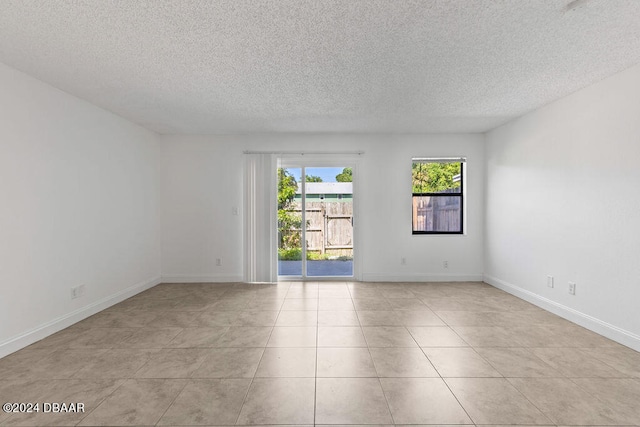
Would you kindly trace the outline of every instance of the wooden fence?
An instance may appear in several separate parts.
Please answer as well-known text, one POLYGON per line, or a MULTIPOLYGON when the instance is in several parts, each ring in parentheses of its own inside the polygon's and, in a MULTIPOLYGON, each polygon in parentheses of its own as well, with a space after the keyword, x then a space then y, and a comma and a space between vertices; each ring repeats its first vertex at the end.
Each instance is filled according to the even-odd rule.
MULTIPOLYGON (((353 204, 349 202, 306 202, 306 218, 307 224, 306 231, 307 251, 336 256, 353 256, 353 204)), ((460 197, 443 197, 413 196, 413 231, 460 231, 460 197)), ((294 204, 292 211, 301 215, 301 209, 300 204, 294 204)), ((292 233, 300 233, 300 230, 291 230, 292 233)))
POLYGON ((413 196, 413 231, 460 231, 460 213, 460 197, 443 197, 413 196))
MULTIPOLYGON (((305 212, 307 225, 306 230, 307 251, 337 256, 352 256, 353 252, 353 204, 350 202, 307 202, 305 212)), ((301 208, 298 203, 292 211, 301 213, 301 208)))

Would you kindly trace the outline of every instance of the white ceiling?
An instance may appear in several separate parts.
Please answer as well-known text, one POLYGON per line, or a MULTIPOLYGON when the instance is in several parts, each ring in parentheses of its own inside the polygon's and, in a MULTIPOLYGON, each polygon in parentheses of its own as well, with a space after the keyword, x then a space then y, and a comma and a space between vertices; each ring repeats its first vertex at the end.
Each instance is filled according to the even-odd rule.
POLYGON ((160 133, 199 134, 266 132, 482 132, 640 62, 640 0, 577 0, 575 10, 566 8, 570 0, 269 0, 0 0, 0 61, 160 133))

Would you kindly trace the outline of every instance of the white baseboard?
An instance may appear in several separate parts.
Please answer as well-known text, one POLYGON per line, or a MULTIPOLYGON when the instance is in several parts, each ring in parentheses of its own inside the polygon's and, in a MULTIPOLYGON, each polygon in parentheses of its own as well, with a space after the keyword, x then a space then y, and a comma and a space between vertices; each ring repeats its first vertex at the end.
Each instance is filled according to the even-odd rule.
POLYGON ((224 282, 232 283, 243 282, 243 276, 196 276, 178 275, 176 276, 162 276, 162 283, 226 283, 224 282))
POLYGON ((59 317, 30 330, 22 334, 0 343, 0 358, 19 350, 44 338, 68 327, 109 307, 161 283, 160 276, 146 281, 138 283, 112 295, 90 304, 65 315, 59 317))
POLYGON ((362 275, 362 280, 365 282, 455 282, 478 281, 483 281, 483 275, 479 274, 475 275, 453 274, 395 274, 391 275, 387 274, 370 274, 366 273, 362 275))
POLYGON ((637 351, 640 351, 640 336, 594 317, 571 308, 502 280, 488 275, 484 275, 484 281, 493 286, 520 298, 548 311, 599 334, 637 351))

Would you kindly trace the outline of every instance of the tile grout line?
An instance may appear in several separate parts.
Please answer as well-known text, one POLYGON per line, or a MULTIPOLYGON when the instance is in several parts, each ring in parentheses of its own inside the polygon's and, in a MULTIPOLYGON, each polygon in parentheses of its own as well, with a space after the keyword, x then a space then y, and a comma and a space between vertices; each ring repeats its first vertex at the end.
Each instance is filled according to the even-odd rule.
MULTIPOLYGON (((476 425, 476 424, 466 409, 455 394, 440 372, 427 355, 423 347, 419 345, 416 339, 405 325, 405 328, 412 338, 416 343, 435 371, 438 374, 441 381, 447 388, 451 394, 473 424, 476 425)), ((455 331, 446 324, 443 319, 439 319, 445 323, 446 327, 450 329, 455 333, 455 331)), ((425 304, 431 311, 435 313, 429 306, 425 304)), ((456 336, 460 337, 459 336, 456 332, 456 336)), ((465 343, 467 342, 463 340, 465 343)))
MULTIPOLYGON (((122 378, 122 383, 118 386, 110 393, 107 395, 96 404, 95 408, 88 413, 79 420, 75 425, 79 425, 88 417, 94 412, 98 409, 99 406, 103 403, 112 395, 126 383, 130 378, 122 378)), ((9 418, 7 418, 8 422, 9 418)), ((1 425, 5 425, 4 423, 1 425)))
POLYGON ((550 421, 555 425, 557 425, 545 411, 540 408, 532 401, 512 383, 509 379, 510 378, 504 378, 510 386, 528 402, 546 418, 550 421))
POLYGON ((352 304, 354 305, 354 310, 358 319, 363 336, 367 345, 367 350, 372 362, 374 366, 374 370, 376 371, 376 378, 384 397, 391 420, 393 425, 396 425, 393 415, 389 402, 389 400, 383 386, 376 366, 375 361, 371 353, 371 349, 364 333, 364 330, 359 318, 358 312, 355 308, 355 305, 352 300, 352 304))
POLYGON ((259 361, 256 367, 256 370, 253 375, 250 382, 246 392, 243 398, 242 404, 240 405, 240 409, 236 418, 234 425, 238 425, 238 422, 242 413, 242 409, 244 408, 248 396, 254 381, 256 378, 257 372, 261 363, 267 348, 268 343, 273 333, 275 326, 275 324, 282 311, 282 304, 279 311, 278 315, 275 320, 265 344, 264 347, 260 347, 263 351, 259 361))
MULTIPOLYGON (((175 402, 177 399, 182 393, 189 383, 191 379, 185 379, 185 383, 178 393, 176 393, 175 397, 174 397, 160 417, 158 419, 154 425, 157 426, 158 424, 166 414, 167 412, 175 402)), ((167 379, 162 380, 167 382, 167 379)))

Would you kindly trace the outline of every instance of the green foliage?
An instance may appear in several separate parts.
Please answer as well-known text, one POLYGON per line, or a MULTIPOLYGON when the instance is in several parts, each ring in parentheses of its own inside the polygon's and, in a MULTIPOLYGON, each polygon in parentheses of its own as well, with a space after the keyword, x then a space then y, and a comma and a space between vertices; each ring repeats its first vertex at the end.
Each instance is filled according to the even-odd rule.
MULTIPOLYGON (((302 258, 302 253, 301 248, 291 248, 287 249, 283 248, 278 248, 278 260, 285 261, 300 261, 302 258)), ((348 256, 331 256, 327 254, 322 254, 315 252, 307 252, 307 260, 314 261, 330 260, 334 260, 343 261, 352 260, 352 257, 348 256)))
POLYGON ((278 168, 277 172, 278 180, 278 210, 285 209, 289 207, 293 201, 298 187, 295 177, 284 168, 278 168))
POLYGON ((299 232, 302 222, 301 214, 293 211, 294 200, 298 185, 295 177, 284 168, 278 168, 277 172, 278 180, 278 226, 279 248, 286 249, 295 249, 300 250, 301 237, 299 232))
POLYGON ((279 248, 278 251, 278 259, 280 260, 293 261, 298 261, 302 259, 301 250, 301 248, 293 248, 287 249, 283 248, 279 248))
POLYGON ((306 175, 306 182, 323 182, 322 178, 318 176, 314 176, 306 175))
POLYGON ((302 222, 300 213, 289 211, 281 208, 278 212, 278 234, 280 242, 279 247, 288 249, 295 248, 300 248, 300 230, 302 222))
POLYGON ((460 181, 453 182, 453 176, 461 174, 461 163, 454 162, 450 163, 428 163, 414 162, 412 166, 412 181, 413 193, 439 193, 451 189, 460 187, 460 181))
POLYGON ((351 182, 353 181, 352 172, 352 168, 348 167, 344 168, 342 172, 337 175, 336 176, 336 181, 339 182, 351 182))
POLYGON ((334 256, 327 254, 323 254, 316 252, 307 252, 307 260, 316 261, 332 260, 345 261, 354 259, 350 256, 342 255, 344 256, 334 256))

